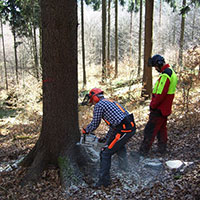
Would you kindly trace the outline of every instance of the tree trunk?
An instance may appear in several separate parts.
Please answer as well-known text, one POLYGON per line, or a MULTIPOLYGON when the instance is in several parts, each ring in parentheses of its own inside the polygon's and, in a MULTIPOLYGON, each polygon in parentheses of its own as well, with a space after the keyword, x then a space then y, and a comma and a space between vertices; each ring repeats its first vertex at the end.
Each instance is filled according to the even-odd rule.
POLYGON ((129 56, 132 57, 133 51, 133 47, 134 45, 132 41, 133 41, 133 36, 132 38, 133 30, 133 26, 132 28, 133 24, 133 10, 131 10, 130 13, 130 39, 131 43, 130 41, 130 47, 128 51, 129 51, 129 56))
POLYGON ((102 83, 104 83, 106 79, 106 0, 102 0, 102 83))
POLYGON ((3 54, 4 64, 5 78, 6 91, 7 89, 8 91, 8 80, 7 73, 6 58, 5 51, 4 36, 3 27, 2 18, 1 20, 1 27, 2 41, 3 54))
POLYGON ((138 58, 138 77, 140 76, 141 68, 141 51, 142 43, 141 45, 142 41, 142 22, 143 8, 143 0, 140 0, 140 12, 139 27, 139 40, 138 45, 139 49, 138 53, 139 51, 138 58))
POLYGON ((194 8, 193 15, 192 29, 192 41, 194 38, 195 26, 196 20, 197 8, 194 8))
POLYGON ((29 167, 22 183, 29 181, 37 181, 43 171, 50 165, 57 167, 59 166, 61 170, 67 173, 68 182, 66 184, 70 184, 72 180, 71 174, 73 169, 76 179, 79 171, 75 172, 77 168, 74 166, 86 166, 84 152, 76 145, 80 139, 80 135, 78 121, 78 93, 77 58, 77 28, 78 24, 77 19, 77 5, 76 1, 72 0, 65 1, 65 0, 56 1, 52 0, 42 0, 41 3, 42 29, 42 67, 43 89, 43 116, 41 133, 36 144, 22 162, 22 166, 29 167), (66 172, 70 167, 70 171, 66 172))
POLYGON ((17 49, 18 45, 16 41, 16 33, 14 29, 13 28, 12 34, 13 32, 14 42, 14 48, 15 62, 15 67, 16 79, 17 85, 19 83, 18 72, 18 62, 17 49))
POLYGON ((110 67, 110 25, 111 27, 110 22, 111 16, 110 14, 111 0, 108 0, 108 27, 107 34, 108 32, 107 39, 107 76, 110 77, 111 70, 110 67))
POLYGON ((85 45, 84 41, 85 43, 84 38, 84 4, 83 0, 81 0, 81 26, 82 42, 82 57, 83 73, 83 89, 86 84, 86 73, 85 58, 85 45))
POLYGON ((174 19, 173 26, 173 35, 172 33, 173 38, 172 41, 172 45, 175 46, 176 36, 176 21, 174 19))
POLYGON ((161 27, 162 21, 162 0, 160 0, 159 13, 159 27, 161 27))
POLYGON ((37 41, 36 28, 34 24, 33 26, 33 38, 34 46, 33 50, 34 56, 35 69, 36 75, 37 80, 39 81, 39 69, 38 56, 37 41))
POLYGON ((118 0, 115 0, 115 79, 118 75, 118 0))
MULTIPOLYGON (((185 21, 185 13, 182 14, 181 23, 181 32, 180 36, 179 49, 179 72, 181 67, 182 68, 183 67, 182 58, 183 60, 182 56, 183 58, 183 53, 184 37, 185 21)), ((186 0, 183 0, 182 3, 182 4, 183 9, 186 5, 186 0)))
POLYGON ((152 68, 150 67, 148 67, 148 60, 151 56, 152 50, 152 38, 153 20, 153 16, 154 0, 146 0, 145 9, 145 36, 144 55, 144 66, 143 81, 143 85, 142 96, 146 98, 148 98, 151 96, 152 88, 152 68))

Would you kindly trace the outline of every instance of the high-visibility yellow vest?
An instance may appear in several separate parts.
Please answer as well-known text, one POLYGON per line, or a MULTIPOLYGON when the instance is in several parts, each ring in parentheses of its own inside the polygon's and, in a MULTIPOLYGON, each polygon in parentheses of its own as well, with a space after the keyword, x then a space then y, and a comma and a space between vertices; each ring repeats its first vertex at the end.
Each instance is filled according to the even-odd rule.
POLYGON ((168 94, 174 94, 176 90, 177 81, 178 81, 176 74, 172 68, 170 67, 171 68, 167 68, 160 74, 159 78, 155 84, 153 91, 153 94, 162 94, 162 92, 164 88, 165 84, 167 80, 167 77, 170 81, 170 83, 168 91, 167 95, 168 94))

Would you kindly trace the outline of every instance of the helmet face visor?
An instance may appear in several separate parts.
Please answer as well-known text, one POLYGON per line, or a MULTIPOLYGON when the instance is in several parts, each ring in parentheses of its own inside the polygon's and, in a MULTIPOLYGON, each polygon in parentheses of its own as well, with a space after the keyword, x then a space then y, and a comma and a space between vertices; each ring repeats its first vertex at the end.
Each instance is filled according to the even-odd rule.
POLYGON ((90 99, 89 94, 86 94, 81 104, 82 106, 87 105, 90 99))

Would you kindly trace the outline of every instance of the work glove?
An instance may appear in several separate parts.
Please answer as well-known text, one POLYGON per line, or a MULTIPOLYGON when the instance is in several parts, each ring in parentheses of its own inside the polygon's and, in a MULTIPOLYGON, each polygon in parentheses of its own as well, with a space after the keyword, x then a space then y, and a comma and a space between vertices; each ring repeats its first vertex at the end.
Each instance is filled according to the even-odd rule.
POLYGON ((106 137, 102 137, 98 139, 98 142, 101 143, 105 143, 106 141, 106 137))
POLYGON ((85 129, 86 128, 82 128, 82 130, 81 130, 83 134, 83 135, 88 134, 85 129))

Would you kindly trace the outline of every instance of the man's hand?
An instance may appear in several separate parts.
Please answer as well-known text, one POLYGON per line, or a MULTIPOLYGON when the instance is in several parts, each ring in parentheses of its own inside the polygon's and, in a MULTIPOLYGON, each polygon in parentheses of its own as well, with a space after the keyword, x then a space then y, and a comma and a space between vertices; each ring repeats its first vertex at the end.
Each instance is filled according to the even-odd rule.
POLYGON ((81 130, 84 135, 87 134, 88 134, 85 129, 86 128, 82 128, 82 130, 81 130))

